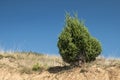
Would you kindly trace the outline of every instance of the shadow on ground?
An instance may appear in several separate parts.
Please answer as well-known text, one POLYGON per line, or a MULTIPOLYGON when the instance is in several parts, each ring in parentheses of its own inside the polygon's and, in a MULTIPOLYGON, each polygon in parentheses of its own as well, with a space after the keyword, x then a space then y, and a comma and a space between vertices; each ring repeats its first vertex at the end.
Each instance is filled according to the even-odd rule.
POLYGON ((69 66, 62 66, 64 67, 58 66, 54 66, 56 67, 50 67, 48 70, 48 72, 52 73, 56 73, 68 70, 73 69, 69 66))

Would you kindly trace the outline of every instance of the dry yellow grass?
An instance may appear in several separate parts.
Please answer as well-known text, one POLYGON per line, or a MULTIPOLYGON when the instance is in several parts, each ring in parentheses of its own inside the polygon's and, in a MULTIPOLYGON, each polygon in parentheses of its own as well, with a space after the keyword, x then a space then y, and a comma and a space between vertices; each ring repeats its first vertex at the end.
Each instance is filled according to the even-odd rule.
POLYGON ((26 53, 28 52, 21 53, 19 52, 16 52, 12 53, 4 53, 0 54, 0 65, 4 66, 8 65, 7 66, 18 69, 20 68, 27 69, 32 69, 33 65, 36 65, 34 64, 39 63, 41 67, 44 67, 46 69, 52 66, 62 66, 63 64, 62 65, 63 62, 60 57, 55 56, 51 56, 40 54, 30 52, 26 53))
POLYGON ((16 52, 14 53, 0 53, 0 80, 120 80, 120 59, 113 59, 97 58, 97 60, 93 62, 84 64, 82 67, 72 68, 68 66, 64 66, 69 64, 64 63, 60 57, 54 56, 45 55, 33 53, 22 53, 16 52), (32 68, 33 68, 35 64, 39 64, 40 69, 36 71, 33 71, 32 68))

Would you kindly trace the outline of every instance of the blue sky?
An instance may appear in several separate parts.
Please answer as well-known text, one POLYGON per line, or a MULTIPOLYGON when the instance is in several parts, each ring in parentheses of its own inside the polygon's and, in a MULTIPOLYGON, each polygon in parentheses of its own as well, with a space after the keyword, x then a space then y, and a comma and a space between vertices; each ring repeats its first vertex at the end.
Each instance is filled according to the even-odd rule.
POLYGON ((59 34, 62 30, 64 26, 65 17, 65 13, 66 11, 72 14, 72 16, 74 12, 77 12, 80 19, 84 21, 89 30, 92 35, 101 41, 103 49, 102 55, 106 56, 107 57, 120 57, 120 35, 119 37, 120 31, 120 0, 0 0, 0 49, 7 50, 17 50, 28 51, 32 51, 49 54, 54 54, 58 55, 59 53, 57 46, 58 36, 59 34))

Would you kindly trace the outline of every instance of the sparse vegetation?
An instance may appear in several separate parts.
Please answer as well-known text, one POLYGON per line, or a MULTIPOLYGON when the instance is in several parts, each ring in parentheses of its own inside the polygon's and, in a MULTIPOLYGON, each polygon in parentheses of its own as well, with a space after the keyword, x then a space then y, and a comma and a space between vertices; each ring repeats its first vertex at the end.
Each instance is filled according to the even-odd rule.
POLYGON ((77 65, 77 66, 85 62, 90 62, 95 60, 98 55, 100 55, 100 54, 102 50, 101 45, 99 41, 93 37, 92 37, 88 31, 87 26, 86 28, 82 21, 79 20, 76 14, 74 17, 71 17, 68 13, 66 16, 66 21, 65 26, 59 37, 58 44, 58 46, 60 54, 65 62, 66 62, 72 65, 77 65))
POLYGON ((0 55, 0 59, 4 58, 3 57, 3 55, 0 55))
POLYGON ((89 72, 85 69, 83 67, 80 71, 80 73, 89 72))
POLYGON ((35 63, 37 64, 34 64, 32 70, 35 71, 42 70, 43 68, 42 67, 39 63, 35 63))
POLYGON ((54 56, 50 56, 34 52, 18 52, 8 53, 10 52, 6 53, 8 52, 0 54, 0 58, 1 62, 0 60, 1 67, 5 67, 7 64, 7 68, 9 65, 9 67, 14 68, 22 73, 30 74, 34 71, 37 71, 35 72, 40 71, 46 70, 50 67, 55 66, 62 66, 63 64, 63 60, 62 62, 61 58, 54 56))
POLYGON ((23 74, 23 73, 28 74, 32 74, 33 73, 31 69, 25 66, 21 68, 20 73, 23 74))
POLYGON ((120 59, 111 59, 113 58, 107 59, 99 57, 94 61, 89 63, 83 64, 85 65, 81 67, 77 67, 73 68, 67 64, 62 61, 61 57, 53 56, 35 54, 29 53, 31 54, 24 53, 16 52, 14 53, 10 53, 0 54, 3 57, 0 60, 0 80, 52 80, 56 79, 61 80, 87 80, 85 79, 92 80, 119 80, 120 72, 120 59), (33 69, 34 67, 35 71, 31 69, 33 69), (69 66, 64 66, 67 65, 69 66))

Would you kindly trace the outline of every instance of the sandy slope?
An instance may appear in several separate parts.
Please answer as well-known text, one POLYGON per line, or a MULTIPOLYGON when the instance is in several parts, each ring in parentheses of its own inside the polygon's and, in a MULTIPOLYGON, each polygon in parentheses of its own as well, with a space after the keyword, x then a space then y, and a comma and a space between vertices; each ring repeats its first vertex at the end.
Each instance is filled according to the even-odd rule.
MULTIPOLYGON (((14 54, 14 57, 9 56, 0 58, 0 80, 120 80, 120 61, 118 60, 102 60, 102 59, 89 64, 85 64, 84 66, 80 68, 81 67, 77 68, 69 69, 69 67, 63 67, 57 64, 51 67, 49 65, 49 68, 42 71, 36 71, 38 72, 32 71, 32 70, 30 66, 28 64, 33 64, 29 62, 31 58, 27 59, 29 58, 28 57, 30 57, 32 56, 27 56, 27 58, 26 60, 25 57, 22 55, 24 58, 22 58, 18 59, 18 57, 16 58, 14 54), (26 63, 28 66, 25 66, 26 63)), ((54 62, 55 64, 55 61, 53 58, 54 62)), ((33 55, 36 57, 38 56, 33 55)), ((52 63, 52 60, 51 61, 52 63)))
POLYGON ((92 67, 88 69, 87 68, 85 72, 80 72, 81 68, 76 68, 69 70, 56 73, 51 73, 47 71, 44 71, 41 73, 27 74, 23 73, 25 74, 21 74, 17 71, 13 69, 9 70, 6 68, 0 68, 0 80, 120 80, 120 68, 111 67, 104 70, 104 69, 99 68, 95 67, 92 67))

